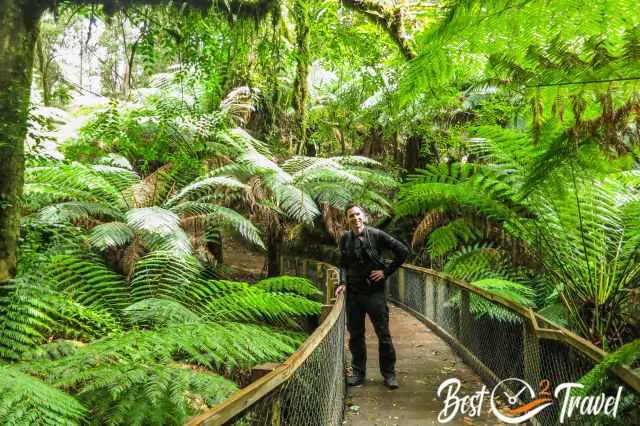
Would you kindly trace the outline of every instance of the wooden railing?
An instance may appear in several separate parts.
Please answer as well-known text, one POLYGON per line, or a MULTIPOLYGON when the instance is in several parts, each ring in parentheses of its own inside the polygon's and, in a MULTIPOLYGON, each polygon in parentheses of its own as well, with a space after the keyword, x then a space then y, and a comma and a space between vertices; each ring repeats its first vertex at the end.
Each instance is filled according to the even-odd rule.
MULTIPOLYGON (((497 383, 509 378, 520 378, 534 385, 547 379, 555 385, 564 382, 575 382, 607 355, 604 351, 572 332, 544 318, 532 310, 497 295, 433 270, 406 264, 388 281, 388 294, 391 300, 430 327, 441 337, 488 383, 497 383)), ((326 310, 321 324, 308 339, 290 358, 263 377, 191 421, 188 425, 221 425, 240 419, 248 420, 242 424, 341 424, 344 395, 343 364, 344 301, 341 296, 332 305, 332 295, 338 279, 338 269, 329 264, 303 259, 285 258, 280 269, 287 274, 308 277, 317 283, 324 293, 326 310), (320 352, 324 358, 330 356, 336 357, 334 365, 325 359, 322 366, 333 365, 332 382, 325 384, 324 391, 332 394, 324 399, 321 394, 311 407, 307 400, 294 407, 296 388, 291 383, 307 373, 307 381, 328 371, 312 372, 310 358, 320 352), (317 410, 304 420, 286 420, 305 411, 317 410), (332 345, 330 351, 319 347, 332 345)), ((611 379, 637 397, 640 393, 640 376, 628 367, 623 365, 612 368, 611 379)), ((534 424, 557 424, 557 409, 552 409, 536 417, 534 424)), ((637 407, 626 413, 637 420, 638 411, 637 407)), ((313 392, 324 392, 318 388, 313 392)))
MULTIPOLYGON (((404 264, 395 275, 390 278, 388 287, 390 299, 412 314, 432 329, 441 337, 488 383, 497 384, 508 378, 521 379, 535 387, 544 380, 554 387, 564 382, 576 382, 604 358, 608 354, 590 342, 567 329, 548 320, 531 309, 462 281, 430 269, 404 264)), ((640 399, 640 376, 628 366, 620 365, 612 368, 606 375, 612 390, 622 385, 625 395, 636 401, 636 406, 629 408, 626 413, 630 422, 639 421, 640 409, 637 403, 640 399)), ((558 407, 539 414, 534 421, 539 424, 558 424, 558 407)), ((593 419, 583 418, 582 424, 593 419)))
POLYGON ((322 322, 296 352, 270 372, 251 384, 233 394, 227 399, 190 421, 187 425, 221 425, 249 418, 244 424, 267 424, 271 425, 300 424, 290 418, 299 418, 305 415, 305 410, 309 415, 309 421, 303 424, 341 424, 344 395, 344 343, 344 297, 340 296, 337 300, 332 300, 333 290, 338 279, 338 273, 335 267, 324 263, 304 260, 297 263, 291 269, 299 275, 308 277, 315 281, 324 291, 325 308, 322 315, 322 322), (286 393, 294 380, 319 382, 327 377, 329 371, 314 371, 316 363, 310 363, 312 355, 318 355, 323 344, 322 351, 327 353, 332 359, 327 361, 324 366, 327 370, 333 366, 333 380, 324 387, 331 389, 321 389, 319 385, 315 391, 330 391, 334 394, 326 398, 318 404, 314 402, 313 408, 317 410, 320 404, 322 413, 309 413, 310 407, 305 407, 306 399, 294 407, 290 406, 296 401, 296 395, 286 393), (285 405, 289 403, 288 411, 285 405))

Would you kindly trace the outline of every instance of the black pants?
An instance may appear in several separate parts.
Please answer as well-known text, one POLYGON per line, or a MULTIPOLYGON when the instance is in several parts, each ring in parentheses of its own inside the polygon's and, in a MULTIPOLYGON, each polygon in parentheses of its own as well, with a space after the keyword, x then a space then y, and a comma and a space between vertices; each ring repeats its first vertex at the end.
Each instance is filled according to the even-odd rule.
POLYGON ((365 339, 365 314, 368 314, 378 338, 379 348, 379 363, 381 374, 386 378, 395 375, 395 368, 396 356, 389 329, 389 311, 386 301, 386 296, 384 292, 379 292, 372 294, 361 294, 347 291, 347 325, 350 335, 349 346, 352 356, 352 366, 354 375, 365 376, 367 355, 365 339))

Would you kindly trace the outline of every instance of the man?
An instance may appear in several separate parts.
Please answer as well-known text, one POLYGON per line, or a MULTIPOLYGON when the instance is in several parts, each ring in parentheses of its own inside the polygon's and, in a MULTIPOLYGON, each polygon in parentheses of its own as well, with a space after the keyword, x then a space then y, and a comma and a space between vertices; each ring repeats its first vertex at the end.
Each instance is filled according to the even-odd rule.
POLYGON ((349 205, 345 211, 348 221, 350 230, 344 233, 340 241, 341 263, 340 285, 336 288, 336 296, 347 290, 347 325, 350 335, 349 346, 352 356, 353 375, 347 378, 347 384, 351 386, 364 384, 366 367, 365 314, 368 314, 377 335, 379 343, 379 363, 385 386, 396 390, 399 386, 395 373, 396 356, 389 329, 389 311, 386 301, 385 280, 399 268, 406 258, 408 251, 406 246, 381 230, 365 225, 366 217, 362 208, 357 205, 349 205), (385 266, 381 253, 383 249, 390 249, 394 255, 394 260, 389 266, 385 266))

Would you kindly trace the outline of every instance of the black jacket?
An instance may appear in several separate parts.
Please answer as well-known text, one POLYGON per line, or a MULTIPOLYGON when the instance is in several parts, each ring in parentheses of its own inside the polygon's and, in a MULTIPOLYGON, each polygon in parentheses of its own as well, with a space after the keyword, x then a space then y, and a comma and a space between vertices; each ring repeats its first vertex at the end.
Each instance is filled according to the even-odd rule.
POLYGON ((350 231, 345 232, 341 237, 339 245, 341 257, 340 264, 340 284, 347 284, 351 290, 363 292, 383 291, 384 286, 370 283, 367 279, 371 271, 379 269, 383 270, 386 278, 393 274, 404 262, 408 253, 407 247, 402 243, 381 230, 366 225, 363 234, 357 237, 350 231), (393 261, 386 267, 381 252, 386 249, 391 250, 394 256, 393 261))

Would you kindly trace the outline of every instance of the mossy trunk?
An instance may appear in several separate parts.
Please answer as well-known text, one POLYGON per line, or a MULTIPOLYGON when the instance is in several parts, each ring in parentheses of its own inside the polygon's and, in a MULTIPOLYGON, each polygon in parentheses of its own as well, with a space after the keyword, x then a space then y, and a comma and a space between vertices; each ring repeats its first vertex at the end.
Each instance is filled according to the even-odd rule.
POLYGON ((52 106, 51 97, 51 84, 49 74, 49 65, 44 50, 41 37, 36 38, 35 51, 36 67, 39 73, 41 78, 42 94, 42 103, 46 106, 52 106))
POLYGON ((20 202, 22 194, 24 174, 24 145, 27 128, 27 122, 33 61, 33 54, 37 33, 37 25, 41 12, 40 3, 32 0, 0 0, 0 282, 14 277, 16 272, 16 251, 19 232, 20 202))
POLYGON ((296 25, 296 56, 297 60, 296 71, 296 77, 294 83, 294 94, 293 105, 295 112, 295 134, 298 143, 296 153, 301 155, 303 146, 310 156, 310 147, 307 146, 308 142, 307 133, 307 117, 306 104, 308 97, 308 72, 310 60, 309 47, 309 35, 308 8, 305 0, 296 0, 294 6, 293 12, 296 25))

